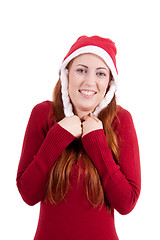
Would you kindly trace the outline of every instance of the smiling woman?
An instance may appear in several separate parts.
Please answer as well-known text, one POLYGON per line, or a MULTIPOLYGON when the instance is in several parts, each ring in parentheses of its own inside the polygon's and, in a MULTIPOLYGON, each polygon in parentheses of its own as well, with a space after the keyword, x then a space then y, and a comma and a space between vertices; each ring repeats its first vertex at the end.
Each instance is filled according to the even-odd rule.
POLYGON ((118 240, 114 222, 114 209, 123 214, 128 214, 135 206, 140 193, 141 181, 139 151, 137 138, 132 118, 129 112, 116 104, 115 92, 117 88, 118 76, 116 66, 116 48, 114 43, 109 39, 96 36, 91 37, 81 36, 72 46, 62 63, 60 69, 60 77, 55 87, 54 91, 53 102, 47 101, 41 103, 35 106, 31 114, 25 134, 21 157, 17 174, 17 186, 22 197, 27 204, 32 205, 41 202, 39 221, 34 240, 49 240, 53 239, 62 240, 67 239, 86 240, 90 239, 95 240, 118 240))

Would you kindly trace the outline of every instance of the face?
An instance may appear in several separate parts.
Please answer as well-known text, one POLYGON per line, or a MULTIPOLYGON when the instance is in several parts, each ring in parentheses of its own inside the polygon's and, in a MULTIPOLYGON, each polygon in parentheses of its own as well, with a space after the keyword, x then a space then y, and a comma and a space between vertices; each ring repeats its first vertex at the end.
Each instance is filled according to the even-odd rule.
POLYGON ((69 80, 68 88, 69 94, 72 104, 73 105, 75 114, 77 114, 80 118, 94 111, 96 107, 97 107, 104 97, 109 83, 110 77, 110 71, 108 67, 105 63, 99 56, 92 54, 82 54, 77 57, 70 63, 68 76, 69 80))

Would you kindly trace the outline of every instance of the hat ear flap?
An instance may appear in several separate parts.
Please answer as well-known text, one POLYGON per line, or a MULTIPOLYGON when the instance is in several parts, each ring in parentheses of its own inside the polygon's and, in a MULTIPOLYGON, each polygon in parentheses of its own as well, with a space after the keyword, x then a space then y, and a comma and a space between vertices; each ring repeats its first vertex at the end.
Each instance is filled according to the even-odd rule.
POLYGON ((65 116, 71 116, 75 115, 73 113, 73 109, 70 99, 68 92, 68 69, 64 68, 66 69, 61 70, 61 76, 60 74, 61 82, 61 87, 62 99, 63 103, 64 111, 65 116))

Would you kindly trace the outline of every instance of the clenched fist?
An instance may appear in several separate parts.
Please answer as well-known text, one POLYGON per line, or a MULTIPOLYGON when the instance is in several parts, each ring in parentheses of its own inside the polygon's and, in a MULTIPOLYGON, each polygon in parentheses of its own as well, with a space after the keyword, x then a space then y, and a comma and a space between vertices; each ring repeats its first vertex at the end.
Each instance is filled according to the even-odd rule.
POLYGON ((103 125, 101 121, 91 113, 87 116, 84 116, 83 119, 84 120, 82 124, 83 134, 82 132, 82 137, 88 133, 95 130, 102 129, 103 129, 103 125))
POLYGON ((74 136, 77 138, 80 138, 82 134, 82 130, 81 121, 79 117, 75 115, 74 116, 66 117, 62 119, 62 120, 58 122, 58 124, 69 132, 74 136))

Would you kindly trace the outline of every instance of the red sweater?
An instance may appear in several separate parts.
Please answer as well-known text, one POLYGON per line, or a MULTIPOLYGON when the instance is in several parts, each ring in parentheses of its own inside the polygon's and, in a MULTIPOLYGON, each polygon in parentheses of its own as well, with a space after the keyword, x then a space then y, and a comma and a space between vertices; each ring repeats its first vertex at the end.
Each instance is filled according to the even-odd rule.
POLYGON ((140 193, 140 187, 141 183, 140 174, 140 170, 139 151, 136 133, 131 116, 129 112, 120 107, 118 113, 119 120, 114 122, 118 136, 119 141, 120 153, 119 165, 116 164, 109 149, 103 129, 94 131, 89 133, 82 138, 82 143, 84 148, 96 167, 100 175, 105 195, 111 206, 111 213, 108 212, 107 208, 104 204, 102 209, 95 208, 87 201, 86 192, 84 184, 84 175, 81 180, 78 184, 77 182, 79 161, 73 168, 70 180, 70 187, 66 197, 62 202, 57 205, 44 202, 44 198, 46 186, 51 168, 63 151, 76 138, 70 133, 64 129, 57 123, 52 126, 48 120, 51 104, 48 100, 35 106, 31 114, 25 134, 21 156, 17 174, 17 185, 20 193, 23 199, 28 205, 33 205, 41 201, 39 219, 36 233, 34 239, 39 240, 114 240, 118 239, 115 228, 114 221, 114 208, 121 214, 128 214, 134 208, 140 193))

